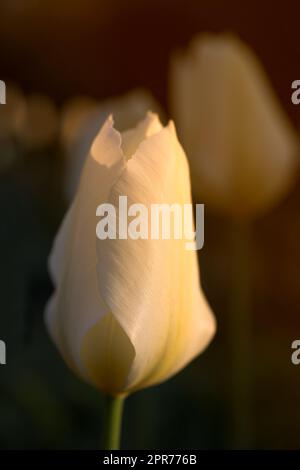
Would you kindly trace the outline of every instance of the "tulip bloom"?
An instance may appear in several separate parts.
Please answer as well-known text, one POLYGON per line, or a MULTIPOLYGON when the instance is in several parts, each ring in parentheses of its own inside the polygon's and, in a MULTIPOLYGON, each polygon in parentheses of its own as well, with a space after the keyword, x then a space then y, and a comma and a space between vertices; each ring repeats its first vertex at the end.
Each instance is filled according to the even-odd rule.
POLYGON ((134 128, 121 134, 114 129, 112 119, 108 118, 94 141, 85 163, 77 193, 57 235, 50 258, 50 270, 55 286, 55 291, 48 305, 46 316, 48 327, 52 337, 68 365, 82 378, 96 387, 111 395, 125 395, 136 390, 161 382, 180 370, 207 346, 215 331, 214 317, 200 287, 196 251, 185 250, 185 240, 119 239, 99 240, 96 235, 96 207, 105 202, 112 204, 117 208, 119 195, 126 195, 131 203, 141 203, 148 206, 152 203, 191 203, 189 171, 185 155, 179 143, 172 123, 163 128, 156 115, 150 114, 134 128))
POLYGON ((193 190, 200 199, 210 207, 239 218, 252 217, 266 210, 277 202, 289 188, 295 174, 296 154, 298 150, 298 139, 280 106, 263 69, 253 52, 236 37, 229 35, 215 35, 205 34, 195 39, 185 54, 175 56, 171 66, 170 80, 171 90, 171 105, 180 136, 189 157, 193 178, 193 190))

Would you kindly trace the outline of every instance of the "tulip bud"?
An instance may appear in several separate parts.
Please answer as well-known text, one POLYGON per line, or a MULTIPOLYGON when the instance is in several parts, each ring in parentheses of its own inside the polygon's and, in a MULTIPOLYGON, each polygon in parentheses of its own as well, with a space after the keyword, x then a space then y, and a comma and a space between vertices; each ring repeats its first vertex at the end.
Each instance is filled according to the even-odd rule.
POLYGON ((261 64, 251 50, 236 37, 229 35, 216 35, 204 34, 194 40, 185 54, 175 56, 171 64, 170 82, 171 88, 171 105, 180 137, 190 159, 193 181, 193 191, 198 198, 212 208, 236 217, 253 217, 275 204, 289 190, 295 174, 296 156, 298 149, 298 140, 294 131, 279 104, 261 64))
POLYGON ((172 122, 164 129, 155 115, 149 114, 135 128, 121 134, 113 128, 112 118, 108 118, 95 139, 85 163, 76 195, 55 240, 50 259, 50 270, 55 286, 55 291, 48 305, 46 314, 47 324, 52 337, 68 365, 83 379, 107 393, 115 395, 128 393, 163 381, 181 369, 207 346, 215 331, 214 317, 200 287, 196 252, 185 249, 185 240, 139 239, 112 239, 100 240, 96 238, 96 209, 100 204, 107 203, 115 205, 119 197, 126 195, 131 204, 141 203, 147 206, 153 203, 187 203, 191 202, 189 171, 185 155, 178 141, 172 122))

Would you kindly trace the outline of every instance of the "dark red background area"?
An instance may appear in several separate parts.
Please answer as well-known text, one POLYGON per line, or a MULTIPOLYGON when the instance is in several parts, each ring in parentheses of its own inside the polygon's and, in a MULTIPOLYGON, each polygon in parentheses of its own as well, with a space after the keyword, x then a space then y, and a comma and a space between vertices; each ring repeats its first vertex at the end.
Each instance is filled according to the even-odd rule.
POLYGON ((195 33, 205 30, 220 32, 228 30, 237 33, 255 50, 265 66, 284 104, 296 121, 298 117, 297 109, 290 105, 290 83, 299 76, 300 61, 299 28, 300 6, 297 1, 290 0, 285 2, 257 1, 248 2, 212 0, 208 1, 184 0, 121 1, 89 0, 40 1, 36 0, 19 1, 1 0, 0 41, 1 71, 4 76, 21 82, 26 89, 44 92, 60 100, 76 93, 88 93, 100 98, 125 91, 136 86, 147 86, 162 102, 166 103, 167 70, 170 53, 178 47, 185 46, 195 33))

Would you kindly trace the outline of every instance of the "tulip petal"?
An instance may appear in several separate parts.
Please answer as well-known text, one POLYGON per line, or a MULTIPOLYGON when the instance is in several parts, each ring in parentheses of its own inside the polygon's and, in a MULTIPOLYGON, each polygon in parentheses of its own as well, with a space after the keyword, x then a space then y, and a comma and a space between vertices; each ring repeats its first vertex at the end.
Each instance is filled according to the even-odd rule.
POLYGON ((87 158, 77 194, 72 204, 55 240, 49 263, 50 270, 56 289, 54 294, 48 305, 46 317, 49 328, 53 338, 69 365, 88 380, 91 380, 82 361, 81 352, 83 340, 86 333, 106 315, 109 314, 109 310, 101 298, 97 284, 96 269, 96 209, 99 204, 106 202, 111 186, 122 171, 125 163, 121 147, 121 135, 113 129, 113 121, 109 118, 98 135, 87 158))
MULTIPOLYGON (((134 240, 130 239, 122 240, 106 240, 97 241, 99 287, 103 299, 129 338, 135 350, 135 356, 130 373, 127 379, 127 391, 160 382, 179 370, 208 344, 213 335, 215 327, 214 318, 199 286, 199 279, 196 252, 186 250, 184 239, 178 240, 134 240)), ((141 143, 111 190, 109 201, 118 209, 119 196, 128 195, 128 204, 141 203, 150 209, 151 203, 183 204, 191 202, 188 165, 184 154, 177 140, 173 126, 169 125, 145 140, 141 143)))

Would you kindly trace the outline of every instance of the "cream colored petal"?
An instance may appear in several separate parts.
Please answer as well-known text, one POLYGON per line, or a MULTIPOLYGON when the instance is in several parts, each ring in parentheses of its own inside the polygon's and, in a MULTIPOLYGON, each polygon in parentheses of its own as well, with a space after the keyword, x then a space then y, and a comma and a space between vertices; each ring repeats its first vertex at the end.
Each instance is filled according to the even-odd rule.
MULTIPOLYGON (((101 103, 86 97, 78 97, 72 100, 64 107, 61 125, 61 136, 65 151, 65 167, 66 171, 65 178, 65 193, 68 202, 72 201, 75 194, 83 165, 87 154, 91 144, 98 132, 100 127, 111 113, 114 117, 115 127, 121 131, 124 131, 133 127, 143 118, 149 109, 163 115, 159 105, 148 91, 141 89, 135 89, 123 95, 107 99, 101 103)), ((136 130, 134 129, 130 132, 135 134, 136 130)))
MULTIPOLYGON (((93 365, 83 360, 81 353, 85 336, 89 330, 99 323, 110 312, 100 295, 97 283, 96 268, 96 207, 107 200, 110 188, 123 170, 125 162, 121 148, 121 135, 113 129, 112 120, 108 119, 95 140, 85 165, 76 197, 65 219, 55 240, 50 259, 50 269, 56 289, 47 309, 47 323, 52 334, 54 340, 71 367, 87 380, 94 382, 93 365)), ((85 357, 89 357, 89 351, 85 348, 85 357)), ((128 340, 128 347, 131 352, 132 348, 128 340)))
MULTIPOLYGON (((107 393, 114 394, 123 393, 125 384, 136 352, 127 334, 113 313, 110 313, 99 320, 87 333, 84 338, 81 353, 82 361, 92 382, 99 388, 107 393)), ((146 117, 133 129, 122 134, 122 151, 129 158, 141 142, 149 136, 162 129, 162 127, 156 115, 148 113, 146 117)))
MULTIPOLYGON (((197 354, 203 350, 213 336, 215 325, 213 316, 200 288, 196 252, 185 250, 185 240, 107 240, 97 242, 99 288, 105 302, 129 338, 135 350, 135 356, 127 382, 127 391, 159 382, 178 371, 197 354)), ((173 126, 170 125, 142 142, 113 187, 109 199, 117 209, 120 195, 128 195, 128 203, 142 203, 150 209, 150 203, 191 203, 188 165, 184 154, 176 138, 173 126)))

